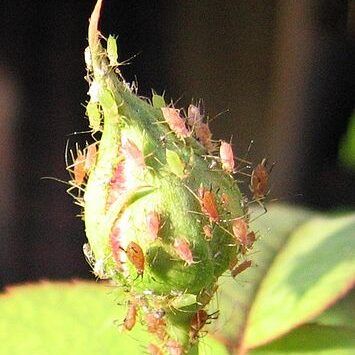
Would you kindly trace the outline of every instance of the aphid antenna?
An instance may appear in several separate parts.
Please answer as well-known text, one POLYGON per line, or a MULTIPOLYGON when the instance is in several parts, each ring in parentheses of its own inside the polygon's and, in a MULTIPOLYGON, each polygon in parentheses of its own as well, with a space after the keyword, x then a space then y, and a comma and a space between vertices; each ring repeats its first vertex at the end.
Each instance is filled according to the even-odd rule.
POLYGON ((209 118, 208 122, 212 122, 213 121, 219 117, 225 114, 226 113, 230 112, 230 109, 227 109, 215 115, 214 117, 210 118, 209 118))
MULTIPOLYGON (((206 217, 202 212, 190 210, 187 210, 187 213, 189 213, 197 215, 206 217)), ((200 223, 202 222, 200 221, 199 221, 200 223)))
POLYGON ((89 130, 85 131, 76 131, 66 135, 67 137, 72 136, 84 134, 92 133, 92 130, 89 130))
MULTIPOLYGON (((248 213, 245 214, 244 215, 232 218, 231 219, 223 220, 221 221, 226 223, 228 222, 232 222, 236 220, 245 219, 247 219, 248 220, 250 216, 249 215, 248 213)), ((249 224, 249 221, 248 222, 249 224)))
POLYGON ((67 181, 65 181, 55 177, 45 176, 46 177, 41 177, 40 180, 52 180, 66 185, 73 186, 67 181))
POLYGON ((155 160, 162 166, 165 166, 156 156, 153 157, 154 159, 155 160))
POLYGON ((171 101, 171 102, 168 106, 172 105, 171 107, 175 108, 177 103, 182 100, 185 95, 185 93, 184 93, 176 100, 174 101, 176 102, 171 101))
POLYGON ((251 223, 255 221, 267 213, 267 207, 266 209, 265 205, 261 204, 262 209, 263 207, 263 212, 258 215, 250 220, 249 223, 251 223))
MULTIPOLYGON (((247 206, 249 207, 251 205, 256 203, 257 204, 265 211, 260 215, 258 217, 258 218, 267 213, 267 209, 265 205, 262 201, 264 201, 266 197, 266 194, 265 196, 258 199, 255 199, 247 202, 247 206)), ((255 219, 254 217, 253 222, 255 219)))
POLYGON ((247 167, 250 168, 251 168, 252 162, 249 161, 242 158, 236 157, 235 156, 234 160, 247 164, 247 167))
MULTIPOLYGON (((118 63, 118 66, 123 66, 130 65, 132 64, 131 60, 135 59, 138 56, 142 54, 142 51, 138 51, 138 52, 127 59, 126 59, 123 61, 118 63)), ((136 75, 135 78, 136 80, 136 75)), ((138 89, 138 86, 137 87, 138 89)))

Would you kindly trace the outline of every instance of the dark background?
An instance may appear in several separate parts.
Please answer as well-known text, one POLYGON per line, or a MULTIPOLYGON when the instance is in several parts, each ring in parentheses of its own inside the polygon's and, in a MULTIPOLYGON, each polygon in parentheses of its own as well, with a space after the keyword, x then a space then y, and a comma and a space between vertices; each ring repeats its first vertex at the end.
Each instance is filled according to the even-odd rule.
MULTIPOLYGON (((118 34, 120 61, 138 55, 122 71, 129 82, 138 77, 139 94, 149 96, 151 87, 160 93, 165 90, 167 98, 181 99, 176 106, 186 106, 192 99, 204 98, 206 109, 212 117, 228 109, 210 124, 216 136, 229 140, 232 134, 235 151, 240 157, 244 155, 251 140, 255 141, 250 152, 250 158, 256 162, 266 156, 277 163, 272 174, 272 198, 322 209, 350 208, 355 206, 354 172, 338 164, 338 147, 354 105, 354 48, 355 8, 353 2, 341 1, 241 0, 219 1, 125 1, 105 0, 101 24, 103 35, 118 34)), ((68 180, 64 159, 66 140, 84 142, 89 136, 68 134, 88 129, 83 104, 87 98, 83 53, 86 46, 88 19, 96 1, 60 0, 55 1, 3 0, 0 4, 0 153, 0 281, 2 285, 32 280, 83 277, 91 277, 82 253, 82 245, 85 241, 83 222, 74 216, 81 212, 66 193, 64 184, 40 178, 47 176, 68 180)))

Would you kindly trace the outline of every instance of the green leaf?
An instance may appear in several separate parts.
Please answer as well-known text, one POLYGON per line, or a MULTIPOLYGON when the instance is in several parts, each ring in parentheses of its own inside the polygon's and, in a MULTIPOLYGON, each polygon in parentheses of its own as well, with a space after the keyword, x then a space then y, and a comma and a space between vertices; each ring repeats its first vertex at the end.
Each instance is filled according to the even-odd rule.
MULTIPOLYGON (((146 347, 149 342, 158 343, 137 323, 132 332, 121 332, 120 327, 125 317, 126 307, 119 304, 119 288, 113 288, 107 284, 98 284, 86 282, 56 283, 43 282, 45 283, 12 287, 4 294, 0 295, 0 353, 15 355, 31 354, 42 355, 54 354, 63 355, 79 354, 92 355, 122 354, 139 355, 147 352, 146 347)), ((220 355, 228 354, 224 346, 213 339, 207 337, 200 340, 200 354, 205 355, 215 354, 220 355)))
POLYGON ((294 330, 285 336, 263 347, 254 350, 249 354, 256 355, 275 355, 282 354, 295 355, 299 354, 316 355, 350 355, 355 353, 355 343, 354 330, 345 327, 327 326, 323 326, 312 324, 306 324, 294 330))
POLYGON ((289 331, 296 326, 313 319, 348 291, 353 284, 355 277, 355 260, 354 256, 355 242, 354 234, 355 228, 355 216, 348 216, 344 217, 316 217, 293 232, 271 265, 260 286, 246 323, 246 328, 242 342, 242 348, 253 348, 265 343, 289 331))
POLYGON ((353 290, 329 309, 324 312, 318 317, 313 321, 318 324, 330 326, 340 326, 353 327, 355 335, 355 290, 353 290))
POLYGON ((253 261, 253 266, 233 279, 227 273, 220 288, 220 295, 217 306, 220 308, 220 316, 215 323, 214 332, 219 338, 224 338, 226 342, 236 345, 243 331, 248 314, 258 290, 259 285, 269 268, 277 254, 284 246, 291 232, 298 226, 310 218, 315 215, 313 211, 281 205, 274 205, 268 208, 268 212, 264 215, 256 219, 252 224, 252 229, 256 231, 259 237, 255 243, 251 257, 253 261))

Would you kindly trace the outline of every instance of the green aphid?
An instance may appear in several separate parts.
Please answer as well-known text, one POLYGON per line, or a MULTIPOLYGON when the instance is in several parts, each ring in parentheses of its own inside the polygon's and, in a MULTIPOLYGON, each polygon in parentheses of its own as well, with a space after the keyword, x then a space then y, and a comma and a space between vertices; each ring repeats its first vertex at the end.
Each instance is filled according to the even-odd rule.
POLYGON ((185 176, 184 169, 185 171, 185 166, 178 154, 174 151, 172 150, 166 149, 166 160, 168 165, 172 172, 180 178, 182 178, 185 176))
POLYGON ((160 95, 156 94, 153 90, 152 101, 152 103, 154 108, 160 109, 167 106, 164 99, 164 95, 160 95))
POLYGON ((114 115, 114 116, 118 115, 118 109, 117 104, 113 95, 110 90, 102 88, 100 91, 99 97, 100 103, 104 111, 105 115, 107 114, 110 115, 114 115))
POLYGON ((109 59, 110 65, 112 67, 116 67, 119 65, 118 60, 118 49, 116 40, 114 36, 110 35, 109 36, 107 42, 107 55, 109 59))
POLYGON ((87 104, 86 111, 89 121, 89 126, 94 130, 92 131, 96 132, 101 130, 101 118, 102 118, 100 110, 98 104, 91 101, 87 104))

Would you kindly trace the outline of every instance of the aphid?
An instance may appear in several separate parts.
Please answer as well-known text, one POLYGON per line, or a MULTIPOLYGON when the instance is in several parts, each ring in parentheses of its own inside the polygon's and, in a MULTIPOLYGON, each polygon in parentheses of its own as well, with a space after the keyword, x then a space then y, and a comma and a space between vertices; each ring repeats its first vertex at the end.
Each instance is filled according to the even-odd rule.
POLYGON ((151 312, 146 315, 146 322, 148 330, 148 332, 155 334, 159 339, 163 340, 166 336, 166 323, 164 319, 162 317, 160 313, 151 312))
POLYGON ((135 303, 131 302, 129 302, 128 305, 128 310, 126 316, 124 320, 123 327, 124 329, 130 331, 134 327, 136 323, 137 311, 137 307, 135 303))
POLYGON ((200 331, 204 326, 209 318, 209 317, 208 313, 204 310, 201 309, 196 312, 193 316, 191 320, 189 335, 191 340, 195 340, 198 336, 198 334, 200 331))
POLYGON ((165 107, 162 107, 161 109, 165 120, 169 126, 172 131, 180 138, 184 138, 189 137, 190 133, 185 124, 184 120, 181 116, 178 109, 165 107))
POLYGON ((231 275, 233 278, 250 267, 252 263, 250 260, 245 260, 240 264, 234 267, 231 271, 231 275))
POLYGON ((213 233, 211 226, 207 224, 203 226, 203 231, 205 235, 205 239, 208 241, 212 239, 213 233))
POLYGON ((94 267, 95 262, 95 258, 92 250, 88 242, 83 245, 83 252, 86 260, 91 267, 94 267))
POLYGON ((180 157, 176 152, 172 150, 166 149, 166 160, 168 165, 170 169, 174 174, 180 178, 184 178, 185 176, 185 165, 180 157))
POLYGON ((97 151, 96 147, 96 143, 92 143, 94 144, 91 144, 86 147, 85 166, 84 165, 85 170, 87 173, 91 170, 95 163, 96 159, 97 151))
POLYGON ((86 175, 85 164, 85 155, 79 150, 78 149, 78 154, 76 159, 74 161, 73 166, 74 180, 76 185, 81 186, 84 181, 86 175))
POLYGON ((190 104, 188 108, 187 117, 187 121, 190 126, 194 127, 203 121, 203 116, 200 111, 200 108, 192 104, 190 104))
POLYGON ((222 193, 221 197, 221 201, 223 205, 223 206, 227 207, 229 203, 229 197, 226 193, 222 193))
POLYGON ((109 240, 110 245, 113 258, 115 262, 116 269, 120 271, 122 270, 121 253, 123 252, 119 242, 120 238, 120 234, 121 234, 119 225, 116 222, 116 224, 113 228, 110 235, 109 240))
POLYGON ((109 62, 111 67, 115 67, 119 65, 118 60, 118 56, 117 43, 115 38, 111 35, 109 35, 107 42, 107 55, 109 59, 109 62))
POLYGON ((89 90, 87 93, 90 97, 90 102, 97 103, 100 101, 100 86, 98 82, 94 80, 93 80, 90 85, 89 90))
POLYGON ((102 118, 101 113, 99 107, 97 103, 90 100, 87 105, 86 109, 86 113, 88 117, 89 121, 89 125, 91 129, 92 127, 93 133, 94 133, 101 130, 101 122, 102 118))
POLYGON ((89 46, 85 48, 84 55, 85 63, 87 67, 88 70, 91 71, 93 70, 92 59, 90 47, 89 46))
POLYGON ((255 233, 252 231, 247 234, 247 235, 245 248, 242 250, 244 254, 248 248, 249 250, 253 245, 256 239, 255 233))
POLYGON ((250 189, 253 194, 253 196, 256 200, 260 200, 264 198, 268 194, 269 190, 269 175, 274 165, 272 165, 269 170, 266 168, 267 160, 263 158, 262 162, 257 165, 253 170, 251 176, 250 185, 250 189))
POLYGON ((238 259, 237 255, 233 255, 230 261, 229 266, 229 270, 232 271, 237 264, 238 263, 238 259))
POLYGON ((171 339, 167 341, 166 346, 167 350, 169 355, 183 355, 184 353, 182 346, 178 341, 171 339))
POLYGON ((224 141, 222 141, 220 147, 220 157, 222 165, 222 169, 229 173, 233 173, 234 171, 235 164, 234 160, 234 156, 232 148, 230 144, 224 141))
POLYGON ((163 95, 159 95, 153 91, 152 100, 152 104, 154 108, 161 109, 162 107, 166 107, 165 99, 164 98, 164 93, 163 95))
POLYGON ((208 190, 201 186, 198 190, 199 199, 201 207, 202 212, 209 217, 210 220, 214 222, 218 222, 219 220, 219 215, 216 204, 214 194, 213 192, 208 190))
POLYGON ((175 238, 174 243, 174 247, 176 252, 180 258, 186 262, 189 266, 194 263, 193 258, 192 251, 191 251, 189 242, 184 239, 180 238, 175 238))
POLYGON ((156 345, 152 343, 150 343, 147 348, 148 353, 151 355, 163 355, 163 353, 161 349, 156 345))
POLYGON ((160 220, 159 215, 155 212, 149 212, 146 217, 147 225, 150 239, 153 241, 157 239, 158 234, 160 225, 160 220))
POLYGON ((248 227, 248 226, 244 219, 240 218, 239 218, 232 220, 232 227, 233 233, 235 237, 237 242, 243 246, 246 247, 247 243, 248 227))
POLYGON ((141 248, 138 244, 134 242, 130 242, 127 247, 126 252, 127 257, 130 262, 134 265, 137 271, 138 275, 143 275, 144 271, 145 263, 145 259, 143 251, 141 248))
POLYGON ((104 259, 97 259, 95 262, 93 270, 94 275, 98 277, 100 279, 108 279, 108 276, 105 271, 105 266, 104 259))
POLYGON ((205 307, 211 300, 216 292, 217 292, 218 286, 219 285, 215 284, 210 288, 203 288, 199 293, 196 298, 198 305, 205 307))
POLYGON ((195 127, 196 138, 197 138, 206 149, 209 153, 215 150, 215 145, 212 141, 212 134, 209 128, 208 123, 200 122, 195 127))
POLYGON ((143 170, 146 166, 144 159, 144 156, 140 149, 138 148, 136 144, 129 139, 125 139, 122 143, 122 152, 125 158, 125 160, 126 164, 130 165, 133 169, 135 168, 141 170, 143 170))

